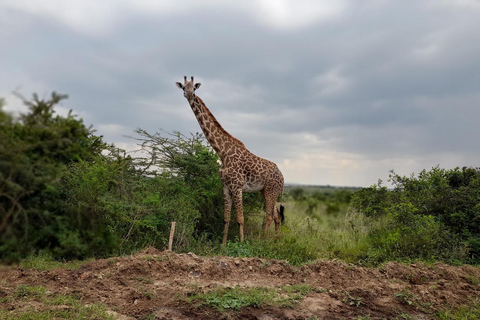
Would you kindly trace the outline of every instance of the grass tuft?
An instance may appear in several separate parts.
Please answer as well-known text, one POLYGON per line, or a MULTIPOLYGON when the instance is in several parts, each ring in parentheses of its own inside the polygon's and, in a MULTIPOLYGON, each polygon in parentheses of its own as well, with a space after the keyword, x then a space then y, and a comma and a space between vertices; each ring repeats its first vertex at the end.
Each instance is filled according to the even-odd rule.
POLYGON ((26 320, 74 319, 102 319, 115 320, 114 316, 108 314, 106 307, 101 304, 96 304, 84 305, 80 297, 75 296, 51 293, 47 292, 45 287, 41 286, 18 285, 13 295, 13 299, 22 299, 22 301, 35 301, 35 308, 33 305, 20 310, 10 310, 0 309, 0 319, 5 320, 14 320, 12 319, 26 320))
POLYGON ((55 260, 51 255, 43 253, 36 255, 23 260, 19 263, 19 267, 24 269, 47 270, 51 270, 60 268, 67 269, 78 269, 83 265, 94 260, 90 259, 79 261, 80 260, 67 261, 69 262, 55 260))
POLYGON ((293 286, 286 286, 278 288, 267 288, 263 287, 245 288, 238 287, 232 288, 219 288, 205 292, 198 291, 198 289, 188 295, 186 301, 199 306, 207 306, 219 311, 232 310, 238 310, 245 307, 259 308, 263 306, 274 306, 292 308, 300 302, 307 294, 313 290, 311 286, 307 285, 295 285, 293 286))

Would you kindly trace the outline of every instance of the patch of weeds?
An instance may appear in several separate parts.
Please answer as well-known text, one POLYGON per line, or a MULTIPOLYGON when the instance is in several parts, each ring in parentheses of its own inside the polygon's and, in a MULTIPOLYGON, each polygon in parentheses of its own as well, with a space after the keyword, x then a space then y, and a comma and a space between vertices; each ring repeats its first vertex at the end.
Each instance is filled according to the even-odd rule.
POLYGON ((312 292, 319 293, 324 293, 328 292, 328 289, 324 288, 312 288, 312 292))
POLYGON ((287 233, 281 238, 276 237, 258 238, 253 237, 243 242, 236 241, 230 242, 220 248, 220 254, 232 257, 256 257, 270 259, 287 260, 292 266, 299 266, 314 260, 317 258, 312 246, 305 242, 296 235, 287 233))
POLYGON ((418 299, 416 295, 409 292, 408 291, 407 289, 403 289, 401 292, 394 295, 395 297, 401 304, 406 305, 415 305, 415 303, 418 299))
MULTIPOLYGON (((0 298, 0 304, 5 303, 7 303, 11 301, 12 299, 9 297, 4 297, 0 298)), ((1 317, 0 319, 2 319, 1 317)))
POLYGON ((188 293, 186 299, 188 303, 196 304, 199 306, 208 306, 220 312, 227 310, 237 310, 246 307, 258 308, 265 305, 292 308, 302 300, 306 294, 312 291, 312 287, 308 285, 295 285, 291 286, 285 286, 278 288, 266 288, 262 287, 246 288, 237 287, 233 288, 218 288, 205 292, 200 292, 196 291, 188 293))
POLYGON ((383 265, 382 265, 378 267, 379 272, 383 274, 387 273, 387 270, 385 266, 383 265))
POLYGON ((267 301, 273 300, 274 292, 265 288, 244 288, 236 287, 234 288, 225 288, 217 290, 214 290, 204 293, 197 294, 192 297, 193 300, 201 301, 201 305, 205 305, 213 308, 219 311, 223 311, 229 309, 234 310, 238 310, 244 307, 251 307, 258 308, 267 301))
POLYGON ((345 270, 350 271, 355 271, 357 268, 358 267, 352 264, 348 264, 345 268, 345 270))
POLYGON ((152 314, 148 314, 142 317, 141 319, 144 320, 153 320, 157 319, 157 315, 156 317, 155 313, 150 313, 152 314))
POLYGON ((480 285, 480 279, 472 275, 470 275, 466 277, 466 281, 470 284, 476 286, 480 285))
POLYGON ((152 284, 155 282, 152 279, 148 278, 140 277, 136 277, 135 280, 142 283, 148 284, 152 284))
POLYGON ((45 294, 46 288, 42 286, 32 286, 24 285, 20 284, 22 285, 18 285, 14 294, 15 299, 16 298, 27 298, 25 297, 32 298, 40 298, 45 294))
POLYGON ((161 256, 156 256, 155 259, 157 261, 170 261, 171 257, 170 255, 159 255, 161 256))
POLYGON ((469 320, 480 319, 480 301, 477 297, 477 299, 471 300, 468 304, 463 306, 450 308, 442 310, 436 313, 435 314, 436 319, 443 320, 469 320))
POLYGON ((32 256, 24 260, 19 263, 19 267, 24 269, 47 270, 57 269, 60 268, 74 270, 72 269, 77 269, 88 262, 92 261, 94 259, 91 259, 80 261, 79 260, 69 261, 68 262, 55 260, 51 255, 45 254, 40 254, 35 256, 32 256))
POLYGON ((68 295, 64 295, 58 294, 60 295, 54 295, 44 300, 44 303, 50 305, 63 305, 74 306, 78 304, 81 299, 77 296, 68 295))
POLYGON ((305 296, 313 290, 312 286, 308 285, 300 284, 296 284, 291 286, 285 286, 281 287, 279 291, 281 298, 277 301, 277 305, 284 307, 293 308, 295 307, 295 305, 302 301, 305 296))
POLYGON ((360 307, 363 303, 363 298, 359 297, 355 297, 351 295, 347 292, 345 290, 346 297, 341 301, 351 306, 360 307))
POLYGON ((311 285, 305 284, 296 284, 289 286, 285 286, 281 287, 281 289, 283 292, 290 293, 298 293, 302 295, 303 296, 307 295, 309 292, 313 291, 313 287, 311 285))
POLYGON ((249 240, 242 241, 244 242, 234 241, 235 242, 228 241, 226 245, 221 247, 220 252, 223 255, 234 257, 249 257, 256 256, 257 252, 256 247, 252 244, 251 244, 249 240))
POLYGON ((149 300, 151 300, 155 297, 155 293, 153 291, 147 290, 143 290, 142 288, 141 292, 143 296, 149 300))
POLYGON ((414 319, 413 317, 405 313, 402 313, 395 318, 395 319, 400 320, 409 320, 414 319))
POLYGON ((113 259, 110 259, 107 261, 108 265, 113 266, 117 263, 117 259, 115 258, 111 258, 113 259))
POLYGON ((80 298, 75 296, 50 293, 46 291, 45 287, 41 286, 37 286, 19 285, 14 293, 12 294, 14 299, 20 299, 25 302, 36 301, 35 307, 28 307, 17 310, 8 311, 0 308, 0 319, 5 320, 15 319, 26 320, 72 319, 103 319, 114 320, 114 316, 108 314, 106 306, 99 304, 84 305, 80 298))
POLYGON ((144 260, 149 261, 158 261, 158 257, 150 255, 145 255, 143 258, 144 260))
POLYGON ((423 312, 430 312, 433 304, 431 303, 424 302, 418 299, 416 295, 409 292, 408 289, 403 289, 401 292, 394 295, 395 297, 401 304, 415 307, 416 310, 420 310, 423 312))

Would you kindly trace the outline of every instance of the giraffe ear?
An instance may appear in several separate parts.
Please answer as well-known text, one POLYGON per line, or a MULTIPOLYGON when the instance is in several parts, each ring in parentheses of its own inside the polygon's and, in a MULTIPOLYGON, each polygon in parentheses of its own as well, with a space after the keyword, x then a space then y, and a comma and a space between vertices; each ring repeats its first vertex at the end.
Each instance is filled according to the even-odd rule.
POLYGON ((177 87, 181 89, 184 89, 183 85, 179 82, 176 82, 177 87))
POLYGON ((194 86, 195 90, 199 88, 201 85, 201 83, 196 83, 194 86))

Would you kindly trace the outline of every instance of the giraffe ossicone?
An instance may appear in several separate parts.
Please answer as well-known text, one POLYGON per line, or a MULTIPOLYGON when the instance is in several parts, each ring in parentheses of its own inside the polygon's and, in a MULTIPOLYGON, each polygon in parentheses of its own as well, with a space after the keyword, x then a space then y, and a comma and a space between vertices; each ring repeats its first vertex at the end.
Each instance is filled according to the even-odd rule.
POLYGON ((221 165, 219 173, 223 185, 224 199, 224 233, 222 243, 226 245, 232 205, 235 205, 240 234, 240 241, 244 241, 244 222, 242 197, 244 192, 261 192, 265 200, 266 210, 264 232, 266 234, 273 220, 275 224, 275 230, 278 230, 283 219, 283 205, 279 209, 276 205, 279 195, 283 193, 284 183, 283 175, 275 163, 257 156, 248 150, 242 142, 231 135, 223 128, 203 102, 194 92, 202 85, 194 82, 194 76, 189 82, 185 75, 184 83, 176 82, 177 87, 183 90, 185 97, 188 101, 206 138, 221 160, 221 165))

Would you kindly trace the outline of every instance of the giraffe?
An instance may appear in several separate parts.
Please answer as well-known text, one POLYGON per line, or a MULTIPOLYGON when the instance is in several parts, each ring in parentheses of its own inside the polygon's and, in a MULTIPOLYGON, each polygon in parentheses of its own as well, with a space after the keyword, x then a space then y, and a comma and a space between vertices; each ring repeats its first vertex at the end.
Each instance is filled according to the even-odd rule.
POLYGON ((240 242, 244 241, 244 222, 242 196, 244 192, 261 192, 265 200, 266 214, 264 228, 265 235, 272 222, 275 221, 275 228, 277 232, 283 219, 283 206, 276 207, 278 196, 283 193, 284 183, 283 175, 275 163, 257 156, 248 150, 242 142, 227 132, 220 124, 201 99, 195 93, 202 83, 194 83, 193 76, 189 82, 185 75, 184 83, 176 82, 177 87, 183 90, 185 97, 188 101, 206 138, 221 160, 221 166, 219 170, 219 175, 223 185, 224 201, 224 231, 222 243, 224 246, 227 241, 232 206, 234 202, 240 234, 240 242))

